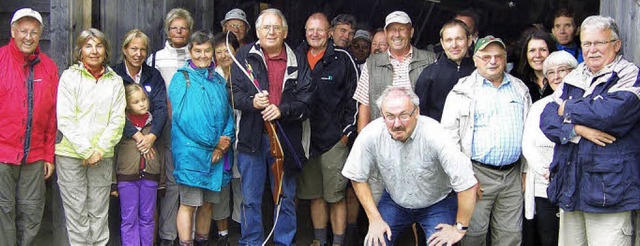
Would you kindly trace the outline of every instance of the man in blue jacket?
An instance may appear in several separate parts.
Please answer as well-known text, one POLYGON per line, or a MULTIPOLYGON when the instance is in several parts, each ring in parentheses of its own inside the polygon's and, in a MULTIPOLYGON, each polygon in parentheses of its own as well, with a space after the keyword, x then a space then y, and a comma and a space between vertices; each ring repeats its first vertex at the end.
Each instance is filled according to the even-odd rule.
POLYGON ((550 166, 551 177, 547 193, 550 201, 561 207, 560 219, 559 244, 564 245, 631 245, 632 225, 632 211, 640 209, 640 124, 640 71, 637 66, 623 58, 620 53, 622 45, 616 21, 609 17, 591 16, 584 20, 580 32, 581 45, 585 61, 563 79, 564 84, 555 91, 553 95, 555 102, 547 105, 541 116, 541 128, 546 136, 556 143, 553 161, 550 166))
POLYGON ((356 101, 352 99, 356 86, 358 73, 355 63, 346 50, 333 45, 328 32, 330 25, 327 16, 321 13, 315 13, 310 16, 305 24, 306 41, 299 45, 297 49, 299 57, 299 81, 312 84, 314 91, 314 96, 311 105, 310 125, 311 131, 310 159, 303 169, 298 184, 298 198, 311 200, 310 206, 315 238, 313 245, 327 245, 327 225, 330 217, 333 231, 333 245, 343 245, 346 222, 346 213, 345 190, 348 180, 340 174, 348 155, 348 147, 349 139, 354 139, 356 134, 356 101))
POLYGON ((233 97, 235 108, 241 111, 237 135, 238 167, 242 177, 242 191, 244 200, 242 205, 240 245, 261 245, 265 239, 262 223, 262 197, 266 180, 270 180, 272 190, 281 186, 282 191, 276 211, 277 216, 274 220, 274 244, 279 245, 293 245, 296 231, 295 195, 296 189, 295 172, 300 169, 305 157, 302 145, 302 121, 309 117, 312 93, 309 81, 298 81, 298 60, 294 52, 284 41, 288 32, 288 26, 284 15, 278 9, 265 9, 256 20, 256 29, 258 41, 242 47, 237 53, 237 60, 241 63, 233 66, 231 70, 233 97), (270 151, 271 143, 265 127, 266 121, 276 124, 277 141, 284 152, 284 163, 285 171, 281 184, 275 184, 271 170, 272 164, 276 161, 270 151))

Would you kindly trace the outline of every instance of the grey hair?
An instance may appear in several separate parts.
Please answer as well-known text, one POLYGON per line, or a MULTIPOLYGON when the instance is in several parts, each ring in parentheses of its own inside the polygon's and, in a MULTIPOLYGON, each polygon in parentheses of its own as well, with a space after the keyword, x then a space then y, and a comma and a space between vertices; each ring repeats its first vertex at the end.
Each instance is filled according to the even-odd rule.
POLYGON ((568 66, 572 68, 570 69, 575 69, 578 65, 578 63, 574 56, 569 53, 561 50, 562 51, 557 51, 553 52, 544 60, 543 65, 543 74, 547 75, 546 74, 548 70, 554 67, 564 66, 568 66))
POLYGON ((284 15, 279 9, 274 8, 270 8, 262 11, 256 20, 255 25, 257 30, 258 29, 262 26, 262 20, 264 15, 269 14, 275 15, 279 17, 281 19, 284 30, 288 30, 288 25, 286 19, 284 15))
POLYGON ((349 25, 352 29, 356 29, 356 20, 354 16, 349 14, 340 14, 338 15, 332 19, 331 24, 331 28, 335 28, 336 26, 341 24, 345 24, 349 25))
POLYGON ((189 40, 188 46, 189 52, 195 45, 199 45, 209 42, 212 46, 212 48, 216 48, 213 45, 213 34, 208 31, 204 30, 199 30, 201 31, 197 31, 192 34, 189 40))
POLYGON ((419 99, 418 97, 410 87, 402 86, 388 86, 382 93, 378 99, 376 100, 376 104, 380 112, 382 112, 382 105, 387 98, 393 92, 398 92, 403 96, 408 97, 415 107, 419 107, 419 99))
POLYGON ((189 11, 186 10, 181 8, 174 8, 169 11, 166 16, 164 22, 164 30, 167 35, 169 34, 169 29, 172 22, 176 19, 181 18, 186 20, 190 31, 193 29, 194 21, 189 11))
POLYGON ((581 33, 587 30, 607 30, 605 29, 611 30, 611 38, 617 40, 619 39, 619 30, 616 21, 612 18, 607 16, 593 15, 595 16, 590 16, 585 19, 582 23, 580 27, 580 31, 581 33))

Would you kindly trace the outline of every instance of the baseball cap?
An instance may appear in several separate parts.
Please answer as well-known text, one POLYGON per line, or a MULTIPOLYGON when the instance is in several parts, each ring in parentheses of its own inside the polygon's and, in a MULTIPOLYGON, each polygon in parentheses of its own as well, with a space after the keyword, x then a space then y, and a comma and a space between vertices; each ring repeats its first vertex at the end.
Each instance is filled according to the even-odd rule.
POLYGON ((236 8, 227 12, 224 19, 220 22, 222 26, 229 20, 236 19, 244 21, 248 26, 250 25, 248 21, 247 20, 246 15, 244 11, 238 8, 236 8))
POLYGON ((11 24, 12 24, 22 18, 26 17, 30 17, 35 19, 39 21, 42 26, 43 22, 42 17, 40 13, 30 8, 23 8, 18 10, 14 13, 14 14, 11 20, 11 24))
POLYGON ((395 11, 386 16, 384 29, 386 29, 389 24, 393 23, 410 24, 412 23, 410 18, 405 12, 401 11, 395 11))
POLYGON ((370 42, 371 42, 371 36, 372 36, 370 32, 369 31, 360 29, 361 30, 357 30, 355 34, 353 39, 355 40, 356 39, 361 38, 370 42))
POLYGON ((474 50, 474 54, 478 52, 479 50, 483 50, 485 48, 490 44, 495 42, 500 44, 502 47, 502 48, 506 50, 506 46, 503 41, 499 38, 495 38, 495 37, 491 35, 486 35, 488 36, 478 39, 478 41, 476 43, 474 50))

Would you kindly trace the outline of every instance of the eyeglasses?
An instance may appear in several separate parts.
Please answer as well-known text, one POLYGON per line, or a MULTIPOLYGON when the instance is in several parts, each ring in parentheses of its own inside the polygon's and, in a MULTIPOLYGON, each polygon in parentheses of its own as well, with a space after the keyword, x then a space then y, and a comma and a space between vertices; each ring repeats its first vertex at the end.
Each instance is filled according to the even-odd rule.
POLYGON ((169 30, 172 31, 187 31, 190 29, 186 27, 169 27, 169 30))
POLYGON ((18 31, 22 36, 26 36, 30 35, 32 37, 39 37, 40 33, 37 31, 30 31, 23 29, 22 29, 18 31))
POLYGON ((589 41, 581 43, 581 47, 584 49, 587 49, 591 47, 592 45, 599 49, 603 48, 606 44, 614 42, 618 40, 619 39, 613 39, 611 40, 605 41, 601 41, 589 42, 589 41))
POLYGON ((396 32, 402 33, 407 31, 410 29, 405 26, 401 26, 403 27, 389 28, 387 28, 386 31, 389 32, 393 33, 396 32))
POLYGON ((568 67, 563 67, 565 66, 555 69, 551 69, 546 72, 545 77, 550 78, 554 78, 557 76, 564 76, 567 74, 572 71, 572 69, 568 67))
POLYGON ((389 123, 395 123, 396 119, 399 119, 402 123, 406 123, 416 111, 417 107, 413 107, 415 108, 409 114, 405 113, 403 113, 397 116, 392 114, 388 114, 384 115, 384 119, 389 123))
POLYGON ((234 28, 235 29, 245 29, 245 25, 243 24, 228 24, 224 26, 228 29, 234 28))
POLYGON ((284 29, 284 27, 280 25, 263 25, 265 26, 261 26, 260 29, 265 32, 268 32, 272 30, 276 33, 281 33, 284 29))
POLYGON ((473 55, 476 57, 482 60, 483 62, 488 63, 493 59, 495 59, 496 63, 498 61, 504 61, 506 57, 506 55, 505 54, 501 54, 499 55, 481 55, 483 56, 477 55, 473 55))
POLYGON ((310 28, 305 28, 307 34, 311 34, 315 32, 316 32, 321 35, 325 34, 326 32, 327 34, 328 29, 314 28, 316 29, 310 28))

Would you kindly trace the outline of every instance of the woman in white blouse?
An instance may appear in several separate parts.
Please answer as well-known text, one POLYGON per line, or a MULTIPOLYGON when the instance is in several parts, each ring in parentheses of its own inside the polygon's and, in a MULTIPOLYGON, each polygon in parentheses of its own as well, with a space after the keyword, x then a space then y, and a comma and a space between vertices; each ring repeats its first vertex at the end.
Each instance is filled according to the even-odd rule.
MULTIPOLYGON (((525 219, 530 220, 534 220, 536 236, 541 245, 557 245, 558 237, 558 225, 559 221, 558 212, 558 207, 552 204, 548 201, 546 192, 549 181, 549 166, 552 160, 553 156, 554 143, 547 139, 540 129, 540 116, 544 108, 552 100, 551 95, 539 100, 532 105, 525 123, 524 129, 522 149, 523 154, 527 162, 525 169, 526 173, 525 188, 525 219)), ((550 87, 554 90, 562 83, 562 79, 578 65, 576 59, 570 54, 564 51, 557 51, 550 54, 545 60, 543 64, 543 71, 544 75, 549 82, 550 87)))

